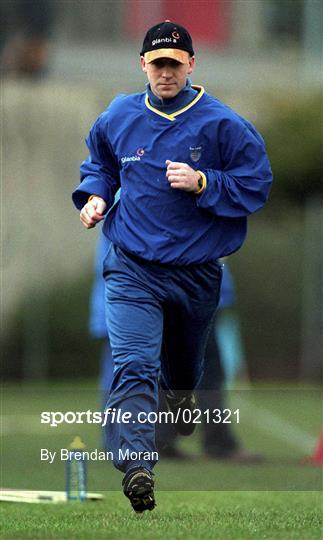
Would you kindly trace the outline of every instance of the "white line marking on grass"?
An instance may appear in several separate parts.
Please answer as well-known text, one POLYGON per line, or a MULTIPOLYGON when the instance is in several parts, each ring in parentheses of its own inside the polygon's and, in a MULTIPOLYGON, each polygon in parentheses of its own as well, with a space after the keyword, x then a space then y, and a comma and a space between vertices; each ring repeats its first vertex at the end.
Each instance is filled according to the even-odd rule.
MULTIPOLYGON (((265 432, 270 436, 287 443, 291 446, 305 453, 312 451, 316 444, 316 437, 312 436, 273 413, 266 409, 255 405, 247 400, 243 399, 239 395, 239 406, 241 409, 245 408, 248 412, 248 421, 261 431, 265 432)), ((32 434, 57 435, 57 433, 70 432, 72 427, 68 424, 62 424, 55 428, 41 424, 39 415, 35 414, 23 415, 12 415, 2 415, 1 422, 1 434, 5 436, 17 433, 32 434), (57 431, 59 426, 59 432, 57 431)))
POLYGON ((299 428, 289 423, 280 417, 266 409, 255 405, 243 399, 239 395, 239 403, 249 411, 248 417, 250 422, 256 427, 279 440, 288 443, 290 446, 298 448, 301 452, 308 452, 312 451, 316 444, 316 438, 303 431, 299 428))

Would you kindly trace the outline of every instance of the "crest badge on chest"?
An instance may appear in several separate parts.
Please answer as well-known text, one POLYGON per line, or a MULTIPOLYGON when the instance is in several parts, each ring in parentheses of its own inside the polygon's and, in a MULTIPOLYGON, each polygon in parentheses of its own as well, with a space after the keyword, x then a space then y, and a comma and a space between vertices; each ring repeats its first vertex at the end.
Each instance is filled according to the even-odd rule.
POLYGON ((202 153, 202 146, 190 146, 189 151, 190 149, 190 156, 193 162, 197 162, 200 160, 202 153))

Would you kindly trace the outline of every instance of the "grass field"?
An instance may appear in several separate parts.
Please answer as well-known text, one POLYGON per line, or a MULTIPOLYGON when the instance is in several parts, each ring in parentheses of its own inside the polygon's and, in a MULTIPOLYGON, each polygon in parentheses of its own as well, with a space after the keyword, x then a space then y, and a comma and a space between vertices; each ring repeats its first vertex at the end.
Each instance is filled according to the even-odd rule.
POLYGON ((1 512, 3 523, 1 538, 36 538, 75 539, 79 538, 148 539, 219 539, 223 540, 242 539, 294 539, 309 540, 322 538, 322 524, 319 520, 321 498, 318 493, 264 492, 257 493, 253 492, 162 492, 158 494, 158 506, 153 512, 140 515, 133 513, 121 494, 115 492, 107 495, 106 501, 98 503, 76 503, 55 505, 32 505, 12 504, 2 505, 1 512))
MULTIPOLYGON (((313 451, 322 420, 322 405, 320 387, 272 387, 259 385, 250 389, 244 388, 230 392, 230 407, 240 409, 240 424, 233 427, 246 446, 265 455, 266 461, 260 465, 246 466, 220 463, 204 458, 201 452, 198 432, 194 436, 180 441, 181 446, 191 455, 191 460, 178 463, 163 460, 156 466, 157 508, 151 513, 136 516, 120 490, 122 475, 108 462, 90 462, 88 466, 89 490, 104 493, 104 501, 94 503, 40 504, 1 503, 1 538, 122 538, 217 539, 277 538, 314 539, 322 538, 322 498, 321 493, 323 468, 300 464, 300 459, 313 451)), ((55 428, 40 424, 40 411, 76 411, 97 410, 97 392, 94 383, 69 383, 18 385, 10 384, 3 386, 1 405, 2 418, 1 469, 1 487, 6 488, 65 490, 65 464, 58 459, 52 464, 40 461, 40 448, 47 448, 52 451, 67 447, 75 435, 80 435, 89 449, 100 448, 100 431, 95 425, 62 425, 55 428)))

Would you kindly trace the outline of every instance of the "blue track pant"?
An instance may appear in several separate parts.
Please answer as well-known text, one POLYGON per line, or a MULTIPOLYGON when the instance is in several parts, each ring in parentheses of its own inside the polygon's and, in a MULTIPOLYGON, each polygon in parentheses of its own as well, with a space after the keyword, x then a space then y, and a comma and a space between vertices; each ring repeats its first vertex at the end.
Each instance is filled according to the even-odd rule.
POLYGON ((114 365, 114 372, 107 407, 131 413, 130 422, 118 422, 110 420, 106 427, 107 445, 113 454, 115 467, 123 471, 139 465, 152 469, 156 460, 145 460, 142 453, 156 452, 155 439, 155 424, 151 422, 141 423, 138 418, 146 418, 149 413, 158 411, 158 380, 163 388, 183 395, 197 387, 203 372, 204 352, 212 319, 218 302, 222 271, 221 266, 217 261, 183 267, 145 262, 112 245, 103 264, 106 286, 106 317, 114 365), (127 451, 132 453, 132 460, 124 459, 127 451))

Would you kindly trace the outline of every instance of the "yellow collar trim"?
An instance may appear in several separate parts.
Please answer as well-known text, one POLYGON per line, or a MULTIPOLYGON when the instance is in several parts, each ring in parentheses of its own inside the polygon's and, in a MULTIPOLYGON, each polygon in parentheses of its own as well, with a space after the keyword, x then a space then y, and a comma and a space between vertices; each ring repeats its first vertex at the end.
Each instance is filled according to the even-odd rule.
POLYGON ((205 92, 205 91, 204 87, 197 85, 192 85, 192 88, 199 90, 198 94, 188 105, 181 109, 171 114, 168 114, 161 111, 151 105, 148 98, 147 94, 145 98, 145 103, 148 109, 152 110, 152 111, 161 116, 171 121, 175 121, 177 116, 181 114, 192 107, 193 106, 199 101, 205 92))

